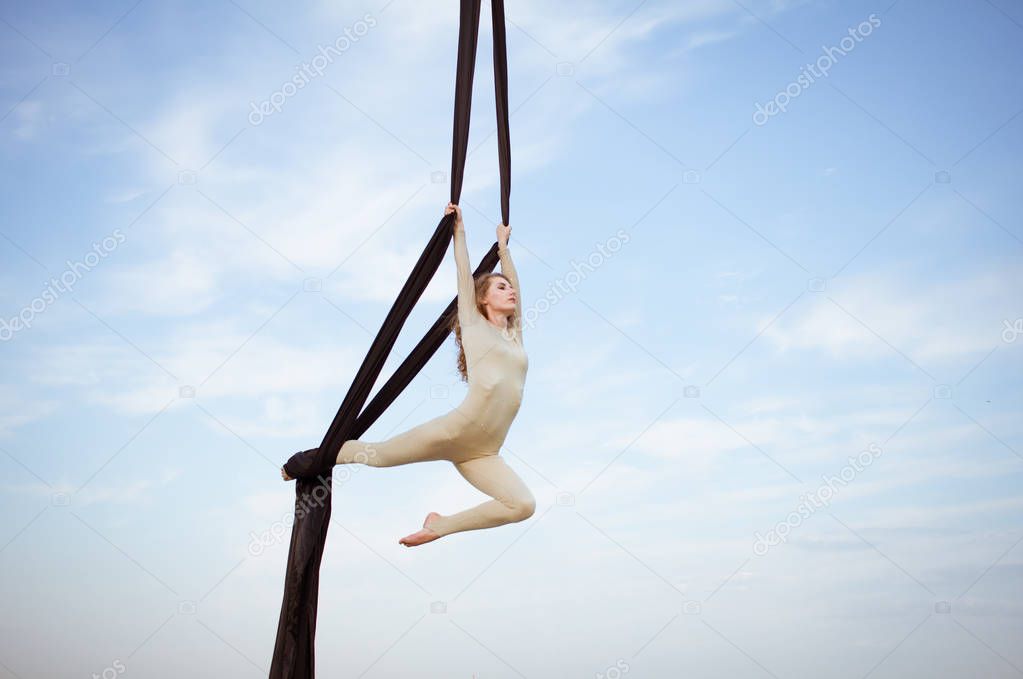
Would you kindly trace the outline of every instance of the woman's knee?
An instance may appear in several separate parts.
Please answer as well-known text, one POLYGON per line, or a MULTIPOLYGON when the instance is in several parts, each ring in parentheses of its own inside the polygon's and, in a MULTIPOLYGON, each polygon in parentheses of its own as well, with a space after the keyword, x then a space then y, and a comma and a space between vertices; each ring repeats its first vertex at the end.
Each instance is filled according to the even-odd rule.
POLYGON ((526 494, 515 498, 508 503, 511 518, 513 522, 519 522, 530 518, 535 512, 536 502, 532 494, 526 494))

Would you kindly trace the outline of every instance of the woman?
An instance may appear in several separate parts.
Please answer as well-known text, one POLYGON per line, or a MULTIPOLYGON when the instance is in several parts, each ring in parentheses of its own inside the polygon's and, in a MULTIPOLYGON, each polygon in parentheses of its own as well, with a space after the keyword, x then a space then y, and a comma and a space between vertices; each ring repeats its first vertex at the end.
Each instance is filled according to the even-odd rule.
MULTIPOLYGON (((535 510, 535 499, 526 485, 498 454, 520 406, 528 363, 522 340, 521 305, 517 275, 507 246, 511 228, 503 224, 497 226, 498 251, 503 272, 486 274, 472 278, 461 209, 449 202, 444 215, 455 213, 453 239, 458 288, 457 314, 452 323, 459 349, 458 368, 463 380, 468 382, 468 393, 462 403, 452 411, 383 442, 345 441, 337 457, 337 464, 361 463, 376 467, 387 467, 425 461, 448 460, 474 486, 494 499, 447 517, 433 511, 427 515, 422 529, 399 540, 405 547, 417 546, 451 533, 494 527, 530 518, 535 510)), ((282 469, 284 480, 291 479, 282 469)))

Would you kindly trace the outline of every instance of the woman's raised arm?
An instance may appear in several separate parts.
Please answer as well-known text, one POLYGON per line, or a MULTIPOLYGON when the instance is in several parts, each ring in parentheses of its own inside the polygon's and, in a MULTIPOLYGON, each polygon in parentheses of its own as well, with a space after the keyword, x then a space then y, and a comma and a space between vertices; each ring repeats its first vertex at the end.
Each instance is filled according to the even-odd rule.
POLYGON ((502 273, 510 282, 515 291, 516 308, 514 329, 521 342, 522 336, 522 293, 518 277, 507 242, 510 231, 510 226, 498 225, 498 252, 502 273))
POLYGON ((450 202, 444 214, 456 213, 453 225, 453 244, 457 278, 457 291, 458 295, 457 308, 459 323, 463 325, 473 322, 480 315, 476 305, 475 285, 468 253, 464 225, 461 218, 461 210, 450 202))

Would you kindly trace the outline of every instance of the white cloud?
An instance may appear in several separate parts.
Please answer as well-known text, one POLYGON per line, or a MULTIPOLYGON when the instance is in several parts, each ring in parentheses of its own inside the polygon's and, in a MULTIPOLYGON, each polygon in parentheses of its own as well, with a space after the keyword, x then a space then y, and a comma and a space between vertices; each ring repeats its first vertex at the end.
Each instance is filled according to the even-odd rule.
POLYGON ((911 279, 888 273, 842 274, 825 293, 833 302, 821 296, 807 298, 766 330, 762 336, 782 351, 819 350, 844 361, 898 357, 893 346, 926 369, 934 369, 942 361, 968 358, 978 360, 1001 342, 1002 318, 1013 309, 1010 280, 1019 279, 1018 271, 989 271, 964 279, 911 279), (991 310, 1004 309, 1001 317, 992 315, 991 310))
POLYGON ((43 114, 43 101, 36 99, 24 100, 14 109, 14 113, 17 123, 13 134, 20 139, 27 141, 32 139, 36 136, 43 114))
POLYGON ((728 40, 736 35, 736 31, 706 31, 702 32, 697 32, 691 35, 687 43, 687 49, 694 49, 708 45, 728 40))
MULTIPOLYGON (((216 321, 183 324, 157 342, 142 341, 151 357, 177 377, 177 382, 119 338, 38 352, 31 379, 41 385, 51 387, 79 387, 86 402, 108 407, 122 414, 155 413, 177 398, 180 385, 194 385, 199 399, 251 398, 263 403, 264 413, 254 413, 249 424, 234 420, 231 425, 244 432, 265 431, 271 421, 287 432, 301 426, 306 418, 294 417, 302 408, 302 399, 312 399, 326 390, 336 394, 361 361, 364 347, 353 348, 326 338, 321 347, 297 346, 286 341, 287 333, 267 331, 252 335, 256 328, 242 329, 242 323, 234 317, 216 321)), ((264 309, 262 318, 268 318, 274 311, 264 309)))
POLYGON ((147 190, 143 188, 126 188, 109 191, 104 199, 106 203, 114 204, 133 202, 135 199, 146 195, 147 190))
MULTIPOLYGON (((750 446, 746 441, 716 420, 709 417, 705 419, 681 418, 655 423, 632 444, 632 449, 663 460, 671 460, 674 465, 680 465, 687 475, 706 475, 712 472, 719 457, 737 449, 745 449, 750 446)), ((765 436, 765 428, 763 424, 755 427, 756 432, 744 432, 748 437, 765 436)), ((630 438, 622 436, 616 441, 623 446, 628 445, 630 438)))
POLYGON ((219 267, 214 264, 211 257, 184 249, 175 249, 165 257, 138 264, 128 263, 107 274, 104 281, 110 292, 103 297, 99 314, 103 316, 131 313, 142 313, 155 316, 187 316, 203 312, 219 300, 217 296, 219 267))
POLYGON ((57 403, 51 400, 27 400, 22 389, 9 385, 0 385, 0 429, 0 438, 7 437, 13 434, 16 429, 26 424, 43 419, 56 411, 57 403))
POLYGON ((51 501, 56 494, 70 495, 72 507, 80 508, 103 504, 122 505, 139 505, 152 503, 151 492, 171 484, 183 474, 181 469, 163 469, 156 478, 138 479, 117 485, 104 485, 98 481, 92 481, 79 491, 77 485, 62 480, 51 485, 39 483, 23 484, 5 484, 5 490, 18 493, 24 493, 51 501))

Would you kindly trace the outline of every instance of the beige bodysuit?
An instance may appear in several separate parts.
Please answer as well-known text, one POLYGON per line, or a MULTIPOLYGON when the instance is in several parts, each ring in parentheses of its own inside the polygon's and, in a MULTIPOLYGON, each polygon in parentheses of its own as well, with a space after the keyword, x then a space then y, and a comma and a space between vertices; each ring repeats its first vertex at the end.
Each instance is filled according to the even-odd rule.
POLYGON ((431 521, 429 528, 440 535, 497 526, 527 519, 535 510, 535 500, 530 490, 498 453, 521 404, 528 361, 522 342, 521 289, 508 247, 498 247, 502 272, 511 283, 516 295, 515 322, 506 331, 498 328, 479 312, 475 300, 475 289, 463 227, 454 231, 453 240, 457 274, 458 303, 457 308, 468 378, 468 392, 461 404, 451 411, 383 442, 346 441, 337 458, 338 464, 357 462, 377 467, 386 467, 426 461, 449 460, 474 487, 494 498, 475 507, 431 521))

